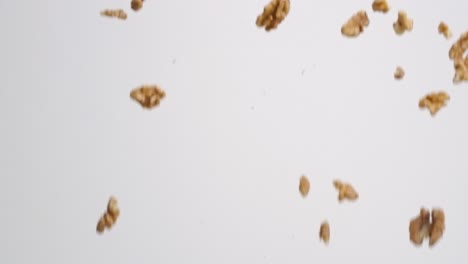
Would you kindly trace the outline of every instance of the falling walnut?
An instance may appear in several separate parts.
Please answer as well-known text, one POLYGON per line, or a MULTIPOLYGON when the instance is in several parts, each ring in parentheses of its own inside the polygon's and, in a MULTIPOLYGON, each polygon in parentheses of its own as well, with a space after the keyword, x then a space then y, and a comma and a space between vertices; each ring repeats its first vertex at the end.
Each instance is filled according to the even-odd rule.
POLYGON ((339 202, 341 202, 345 199, 347 200, 354 201, 358 199, 360 197, 359 196, 355 189, 348 183, 344 183, 338 180, 335 180, 333 183, 334 187, 338 190, 338 198, 339 202))
POLYGON ((420 99, 419 104, 420 109, 426 108, 429 110, 432 116, 435 116, 437 113, 441 108, 446 106, 448 100, 450 100, 450 96, 445 92, 443 91, 439 91, 441 92, 435 92, 427 94, 427 95, 420 99))
POLYGON ((111 229, 116 222, 120 214, 120 209, 118 208, 117 201, 115 197, 111 196, 109 199, 107 207, 107 211, 102 215, 98 222, 96 229, 96 230, 100 235, 107 227, 107 229, 111 229))
POLYGON ((397 35, 401 35, 406 31, 411 31, 413 28, 413 20, 409 18, 408 17, 406 12, 404 11, 399 11, 397 21, 393 23, 393 27, 395 32, 397 35))
POLYGON ((442 22, 440 22, 440 24, 438 26, 438 32, 443 35, 444 35, 445 38, 448 39, 452 37, 452 33, 449 27, 446 23, 442 22))
POLYGON ((106 9, 100 12, 101 16, 110 17, 112 17, 117 18, 121 20, 125 20, 127 19, 127 15, 125 11, 122 9, 106 9))
POLYGON ((265 27, 266 32, 277 28, 279 24, 283 21, 288 14, 290 9, 290 0, 272 0, 269 4, 265 6, 262 14, 257 17, 256 22, 257 27, 265 27))
POLYGON ((346 23, 342 25, 341 29, 341 33, 345 36, 350 37, 356 37, 360 35, 369 24, 370 23, 366 12, 362 10, 354 14, 346 23))
POLYGON ((310 183, 306 176, 301 176, 300 180, 299 187, 300 194, 304 197, 306 197, 308 195, 310 188, 310 183))
POLYGON ((464 55, 468 49, 468 32, 464 32, 459 38, 451 47, 449 51, 449 59, 453 60, 455 72, 452 82, 456 84, 464 81, 468 81, 468 54, 464 55))
POLYGON ((394 74, 394 78, 398 80, 400 80, 404 77, 405 73, 402 67, 398 66, 395 70, 394 74))
POLYGON ((139 103, 143 108, 150 109, 155 107, 159 105, 161 100, 165 97, 165 93, 159 86, 155 85, 143 85, 131 91, 130 96, 133 99, 139 103))
POLYGON ((390 10, 390 6, 388 4, 386 0, 374 0, 373 4, 372 2, 372 7, 373 11, 378 12, 386 13, 390 10))
POLYGON ((440 239, 442 237, 445 230, 445 215, 442 209, 438 208, 433 208, 431 214, 427 208, 421 207, 419 215, 410 220, 409 227, 409 238, 412 243, 417 246, 421 246, 425 239, 429 238, 429 246, 434 246, 440 239))
POLYGON ((327 221, 323 221, 321 224, 319 234, 320 241, 321 240, 326 244, 330 243, 329 242, 330 236, 330 230, 329 223, 327 221))
POLYGON ((132 0, 131 3, 131 9, 135 11, 138 11, 142 8, 144 0, 132 0))

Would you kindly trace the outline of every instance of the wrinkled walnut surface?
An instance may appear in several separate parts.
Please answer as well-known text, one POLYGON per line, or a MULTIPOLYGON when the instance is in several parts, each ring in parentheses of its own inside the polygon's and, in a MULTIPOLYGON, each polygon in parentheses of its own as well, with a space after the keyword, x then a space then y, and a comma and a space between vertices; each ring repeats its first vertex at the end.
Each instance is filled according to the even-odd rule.
POLYGON ((343 24, 341 28, 341 32, 344 36, 351 37, 356 37, 360 35, 369 24, 370 23, 366 12, 362 10, 356 13, 343 24))
POLYGON ((259 27, 265 27, 265 31, 269 31, 277 28, 279 24, 283 21, 288 14, 290 9, 290 0, 271 0, 270 3, 265 6, 262 14, 259 15, 256 20, 256 25, 259 27))

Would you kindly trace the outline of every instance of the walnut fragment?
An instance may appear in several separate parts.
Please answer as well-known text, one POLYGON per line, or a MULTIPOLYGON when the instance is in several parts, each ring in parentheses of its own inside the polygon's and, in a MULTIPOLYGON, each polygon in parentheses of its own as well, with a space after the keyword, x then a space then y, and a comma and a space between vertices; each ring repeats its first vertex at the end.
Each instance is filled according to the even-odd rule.
POLYGON ((401 35, 406 31, 411 31, 413 28, 413 20, 409 18, 408 17, 406 12, 404 11, 399 11, 397 21, 393 23, 393 27, 395 32, 397 35, 401 35))
POLYGON ((398 66, 395 71, 394 74, 394 78, 398 80, 400 80, 404 77, 405 73, 403 69, 404 68, 402 68, 399 66, 398 66))
POLYGON ((304 197, 306 197, 308 195, 310 188, 310 183, 306 176, 301 176, 300 180, 299 187, 300 194, 304 197))
POLYGON ((338 190, 338 201, 341 202, 346 199, 347 200, 354 201, 358 199, 359 197, 358 193, 357 192, 349 183, 345 183, 338 180, 334 180, 333 183, 334 187, 338 190))
POLYGON ((461 35, 457 41, 452 45, 449 51, 449 58, 453 61, 454 65, 455 73, 452 81, 456 84, 464 81, 468 81, 468 54, 464 55, 468 49, 468 31, 461 35))
POLYGON ((328 245, 329 244, 330 234, 330 230, 329 223, 327 221, 323 221, 321 224, 319 233, 319 237, 324 243, 328 245))
POLYGON ((409 227, 409 236, 410 240, 413 244, 417 246, 421 246, 425 239, 429 239, 429 246, 431 247, 435 245, 440 239, 442 237, 445 230, 445 215, 443 210, 439 208, 433 208, 431 214, 427 208, 421 207, 419 215, 410 220, 409 227))
POLYGON ((369 20, 366 12, 362 10, 356 13, 350 18, 348 19, 346 23, 342 25, 341 30, 342 35, 349 37, 356 37, 360 35, 369 24, 369 20))
POLYGON ((448 39, 452 37, 452 33, 449 27, 446 23, 442 22, 440 22, 438 26, 438 32, 443 35, 444 35, 445 38, 448 39))
POLYGON ((372 2, 372 7, 373 11, 378 12, 386 13, 390 10, 390 6, 388 4, 386 0, 374 0, 373 4, 372 2))
POLYGON ((277 28, 279 24, 283 21, 288 14, 290 9, 290 0, 271 0, 270 3, 265 6, 262 14, 259 15, 256 20, 256 25, 259 27, 265 27, 265 31, 269 31, 277 28))
POLYGON ((139 103, 143 108, 150 109, 155 107, 159 105, 161 100, 165 97, 165 93, 159 86, 155 85, 143 85, 131 91, 130 96, 133 99, 139 103))
POLYGON ((122 20, 126 20, 127 19, 127 15, 125 11, 122 9, 106 9, 100 12, 101 17, 102 16, 109 17, 114 17, 122 20))
POLYGON ((142 8, 144 0, 132 0, 131 3, 131 9, 135 11, 138 11, 142 8))
POLYGON ((445 92, 443 91, 439 91, 441 92, 435 92, 427 94, 427 95, 420 99, 419 104, 420 109, 426 108, 429 110, 432 116, 435 116, 440 109, 445 106, 446 106, 448 100, 450 100, 450 96, 445 92))
POLYGON ((445 230, 445 215, 443 210, 439 208, 432 210, 432 215, 431 213, 432 219, 432 223, 429 232, 430 239, 429 242, 429 246, 434 246, 440 239, 442 237, 445 230))
POLYGON ((106 228, 108 229, 112 228, 120 214, 120 210, 118 207, 117 201, 115 197, 111 196, 109 199, 106 212, 102 215, 98 222, 96 229, 96 230, 100 235, 106 228))

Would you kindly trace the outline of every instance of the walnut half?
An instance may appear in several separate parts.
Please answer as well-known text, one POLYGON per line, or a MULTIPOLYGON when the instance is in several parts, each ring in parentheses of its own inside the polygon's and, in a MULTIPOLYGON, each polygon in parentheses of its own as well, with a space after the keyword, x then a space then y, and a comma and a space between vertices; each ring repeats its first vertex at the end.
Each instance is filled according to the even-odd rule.
POLYGON ((277 28, 279 24, 283 21, 288 14, 290 9, 290 0, 271 0, 270 3, 265 6, 262 14, 259 15, 256 20, 256 25, 259 27, 265 27, 265 31, 269 31, 277 28))
POLYGON ((401 35, 406 31, 411 31, 413 28, 413 20, 409 18, 408 19, 407 13, 403 11, 399 11, 397 21, 393 23, 393 27, 395 32, 397 35, 401 35))
POLYGON ((111 196, 109 199, 106 212, 102 215, 98 222, 96 229, 96 230, 100 235, 106 228, 110 229, 114 226, 120 214, 120 209, 118 208, 117 201, 115 197, 111 196))
POLYGON ((419 104, 420 109, 426 108, 429 110, 432 116, 435 116, 440 109, 445 106, 446 106, 448 100, 450 100, 450 96, 445 92, 443 91, 439 91, 441 92, 435 92, 427 94, 427 95, 420 99, 419 104))
POLYGON ((358 199, 359 197, 359 195, 355 189, 348 183, 344 183, 338 180, 335 180, 333 183, 334 187, 338 190, 338 201, 341 202, 346 199, 352 201, 354 201, 358 199))
POLYGON ((155 107, 159 105, 161 100, 165 97, 165 93, 159 86, 155 85, 143 85, 131 91, 130 96, 133 99, 139 103, 143 108, 150 109, 155 107))
POLYGON ((364 30, 364 28, 368 26, 370 22, 366 12, 362 10, 356 13, 350 18, 346 21, 346 23, 342 25, 341 30, 342 35, 349 37, 356 37, 360 35, 364 30))

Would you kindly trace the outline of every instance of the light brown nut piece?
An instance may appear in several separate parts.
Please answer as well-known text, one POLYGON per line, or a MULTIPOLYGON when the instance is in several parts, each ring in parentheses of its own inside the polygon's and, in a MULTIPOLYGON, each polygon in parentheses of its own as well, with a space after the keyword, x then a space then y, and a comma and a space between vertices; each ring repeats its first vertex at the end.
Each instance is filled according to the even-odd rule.
POLYGON ((106 227, 106 222, 104 218, 104 216, 103 216, 99 219, 96 229, 97 233, 102 234, 106 227))
POLYGON ((429 246, 434 246, 440 239, 442 237, 445 230, 445 215, 443 210, 441 209, 433 209, 432 212, 432 223, 430 227, 429 234, 430 238, 429 242, 429 246))
POLYGON ((106 228, 109 229, 115 224, 120 213, 120 211, 117 204, 117 200, 115 197, 111 196, 109 199, 106 212, 103 214, 99 220, 97 225, 96 230, 99 234, 103 232, 106 228))
POLYGON ((299 187, 300 194, 304 197, 306 197, 308 195, 310 188, 310 183, 306 176, 301 176, 300 180, 299 187))
POLYGON ((113 17, 117 18, 121 20, 125 20, 127 19, 127 15, 125 11, 122 9, 106 9, 100 12, 101 17, 102 16, 109 17, 113 17))
POLYGON ((107 208, 107 212, 112 218, 114 222, 116 221, 120 214, 120 211, 118 207, 117 200, 114 196, 110 197, 107 208))
POLYGON ((419 215, 414 218, 410 220, 409 227, 409 238, 411 242, 415 245, 419 246, 423 244, 424 239, 428 237, 429 236, 430 220, 430 212, 425 208, 421 208, 420 211, 419 215))
POLYGON ((435 92, 427 94, 427 95, 420 99, 419 104, 419 108, 423 109, 426 108, 429 110, 431 115, 435 116, 440 109, 446 106, 448 100, 450 100, 450 96, 445 92, 443 91, 439 91, 441 92, 435 92))
POLYGON ((135 11, 138 11, 142 8, 144 0, 132 0, 131 3, 131 9, 135 11))
POLYGON ((464 58, 466 59, 458 59, 454 61, 454 65, 455 73, 453 79, 453 83, 459 83, 463 81, 468 81, 468 57, 464 58))
POLYGON ((283 21, 288 14, 290 9, 290 0, 271 0, 264 8, 263 13, 258 16, 256 20, 256 25, 259 27, 265 27, 265 31, 270 31, 277 28, 279 24, 283 21))
POLYGON ((398 66, 395 71, 394 74, 394 78, 398 80, 400 80, 404 77, 405 73, 403 69, 404 68, 402 68, 399 66, 398 66))
POLYGON ((335 180, 333 183, 334 187, 338 190, 338 201, 341 202, 346 199, 346 200, 353 201, 357 200, 359 197, 359 195, 355 189, 348 183, 344 183, 338 180, 335 180))
POLYGON ((327 221, 323 221, 321 224, 319 233, 319 237, 324 243, 328 245, 329 244, 330 234, 330 230, 329 223, 327 221))
POLYGON ((386 13, 390 10, 390 6, 388 4, 386 0, 374 0, 373 4, 372 2, 372 7, 373 11, 377 12, 381 12, 386 13))
POLYGON ((407 13, 403 11, 399 11, 397 21, 393 23, 393 27, 395 32, 397 35, 401 35, 406 31, 411 31, 413 28, 413 20, 409 18, 408 19, 407 13))
POLYGON ((161 100, 165 97, 165 93, 159 86, 155 85, 143 85, 131 91, 130 96, 133 99, 139 103, 142 107, 146 109, 150 109, 155 107, 159 105, 161 100))
POLYGON ((342 35, 349 37, 356 37, 360 35, 364 30, 364 28, 368 26, 370 22, 369 21, 366 11, 361 10, 354 14, 353 14, 351 18, 350 18, 342 25, 341 30, 342 35))
POLYGON ((438 26, 438 31, 441 35, 442 33, 446 39, 448 39, 452 37, 452 33, 449 27, 446 23, 442 22, 440 22, 438 26))
POLYGON ((460 35, 459 39, 452 45, 449 51, 449 58, 453 60, 463 59, 465 56, 464 55, 468 48, 468 31, 460 35))

